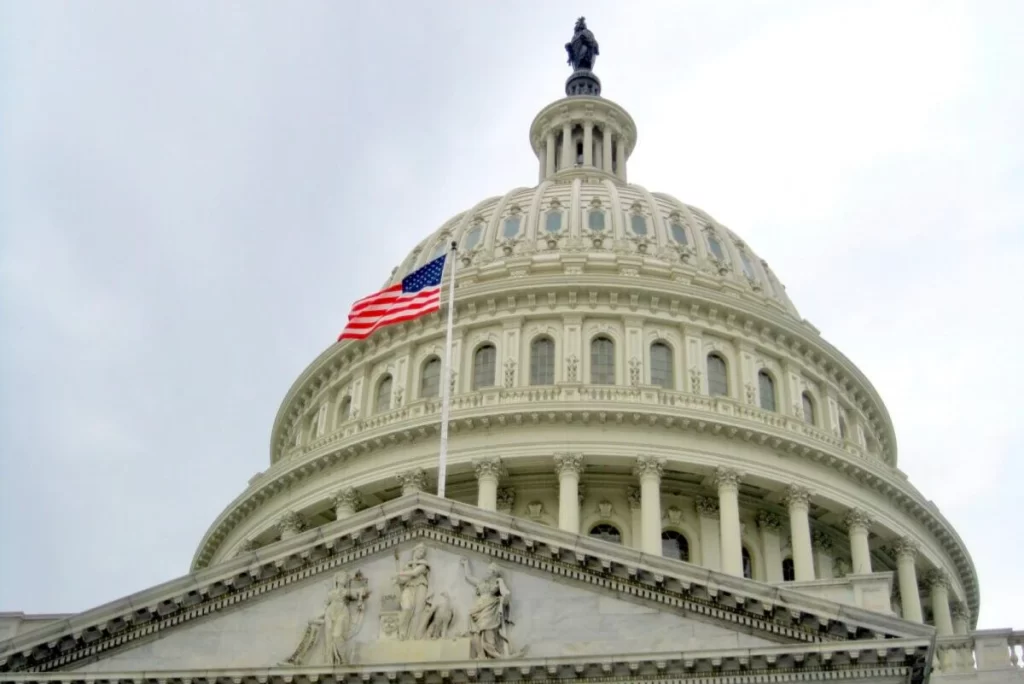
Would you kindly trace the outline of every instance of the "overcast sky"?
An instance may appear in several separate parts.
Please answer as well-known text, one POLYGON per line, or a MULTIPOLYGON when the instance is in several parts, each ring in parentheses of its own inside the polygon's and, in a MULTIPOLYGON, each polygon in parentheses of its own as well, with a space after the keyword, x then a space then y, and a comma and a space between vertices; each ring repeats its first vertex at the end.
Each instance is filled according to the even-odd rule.
POLYGON ((972 552, 981 579, 981 627, 1024 627, 1021 526, 1024 515, 1024 422, 1020 421, 1024 191, 1023 2, 969 2, 531 2, 66 2, 0 2, 0 556, 0 610, 73 613, 184 574, 207 526, 268 462, 269 431, 280 401, 301 369, 334 340, 352 300, 373 291, 420 238, 483 198, 535 183, 537 166, 526 137, 533 115, 561 94, 567 71, 563 46, 582 12, 602 46, 597 68, 607 96, 628 108, 638 125, 639 143, 630 166, 631 180, 701 207, 741 235, 773 266, 801 313, 868 375, 886 402, 898 431, 900 467, 954 524, 972 552))

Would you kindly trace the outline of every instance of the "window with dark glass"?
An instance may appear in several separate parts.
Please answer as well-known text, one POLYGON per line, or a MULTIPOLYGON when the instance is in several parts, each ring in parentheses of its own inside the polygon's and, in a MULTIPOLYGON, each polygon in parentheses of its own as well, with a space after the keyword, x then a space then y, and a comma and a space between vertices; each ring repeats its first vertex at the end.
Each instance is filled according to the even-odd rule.
POLYGON ((667 530, 662 532, 662 555, 667 558, 689 562, 690 558, 689 553, 689 544, 687 538, 680 533, 674 530, 667 530))
POLYGON ((657 386, 667 389, 672 389, 674 384, 672 350, 666 343, 660 342, 654 342, 650 348, 650 362, 651 384, 657 386))
POLYGON ((437 356, 429 358, 423 366, 421 374, 420 393, 420 398, 434 398, 439 397, 441 369, 441 361, 437 356))
POLYGON ((562 214, 561 210, 549 210, 546 215, 545 224, 546 231, 550 233, 557 233, 561 230, 562 222, 562 214))
POLYGON ((634 234, 641 236, 645 236, 647 233, 647 225, 646 216, 639 214, 631 214, 630 216, 631 228, 634 234))
POLYGON ((606 337, 597 337, 591 341, 591 367, 590 372, 592 384, 615 384, 615 357, 614 342, 606 337))
POLYGON ((554 342, 549 336, 535 338, 530 344, 530 385, 553 385, 555 380, 555 357, 554 342))
POLYGON ((762 370, 758 372, 760 408, 769 411, 776 411, 776 398, 774 381, 766 371, 762 370))
POLYGON ((474 359, 472 385, 473 389, 477 389, 495 386, 496 364, 496 348, 491 343, 478 348, 474 355, 474 359))
POLYGON ((521 219, 519 215, 514 215, 506 218, 503 227, 503 236, 510 239, 518 236, 520 231, 521 219))
POLYGON ((338 413, 338 421, 340 422, 348 420, 351 415, 351 405, 352 401, 351 396, 347 395, 341 401, 338 413))
POLYGON ((839 424, 839 429, 841 438, 846 439, 848 435, 848 430, 847 423, 844 410, 840 408, 838 420, 839 424))
POLYGON ((464 249, 470 250, 477 246, 482 235, 483 227, 477 223, 467 234, 464 243, 464 249))
POLYGON ((391 398, 393 382, 391 375, 385 375, 379 382, 377 386, 377 392, 375 400, 375 413, 387 412, 391 406, 391 398))
POLYGON ((745 547, 742 547, 742 556, 743 576, 748 579, 753 579, 753 569, 751 557, 749 550, 745 547))
POLYGON ((670 225, 670 231, 674 240, 678 243, 684 245, 688 244, 688 239, 683 225, 677 221, 673 221, 670 225))
POLYGON ((708 246, 713 256, 719 261, 725 262, 725 257, 724 252, 717 238, 709 231, 706 234, 708 246))
POLYGON ((805 391, 802 394, 802 407, 805 421, 810 424, 814 425, 816 423, 815 416, 815 410, 812 398, 809 393, 805 391))
POLYGON ((588 213, 588 228, 592 231, 599 232, 605 230, 605 216, 603 210, 590 210, 588 213))
POLYGON ((783 580, 788 582, 795 581, 795 570, 793 558, 785 558, 782 563, 782 570, 783 580))
POLYGON ((622 537, 620 531, 614 525, 603 523, 592 527, 589 533, 590 537, 604 541, 618 544, 622 544, 622 537))
POLYGON ((707 356, 707 367, 708 389, 710 396, 728 396, 728 391, 727 365, 725 361, 719 354, 713 353, 707 356))

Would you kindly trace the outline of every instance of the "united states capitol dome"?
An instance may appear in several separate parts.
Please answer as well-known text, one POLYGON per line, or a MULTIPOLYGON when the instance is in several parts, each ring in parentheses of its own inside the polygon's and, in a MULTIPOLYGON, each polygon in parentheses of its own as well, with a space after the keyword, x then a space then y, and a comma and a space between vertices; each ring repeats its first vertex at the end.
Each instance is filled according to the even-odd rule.
POLYGON ((744 240, 705 211, 630 181, 628 168, 638 129, 625 108, 602 96, 591 62, 575 64, 564 97, 543 108, 529 127, 529 142, 538 162, 537 182, 478 202, 430 233, 392 272, 389 285, 457 245, 452 371, 444 374, 446 308, 415 320, 382 328, 365 340, 334 343, 307 367, 286 394, 272 428, 269 465, 215 521, 199 546, 192 565, 202 569, 414 493, 437 490, 442 383, 452 390, 446 496, 455 501, 758 582, 793 586, 815 596, 962 633, 978 619, 978 580, 967 549, 953 527, 898 469, 894 427, 880 397, 865 375, 800 316, 776 275, 744 240))

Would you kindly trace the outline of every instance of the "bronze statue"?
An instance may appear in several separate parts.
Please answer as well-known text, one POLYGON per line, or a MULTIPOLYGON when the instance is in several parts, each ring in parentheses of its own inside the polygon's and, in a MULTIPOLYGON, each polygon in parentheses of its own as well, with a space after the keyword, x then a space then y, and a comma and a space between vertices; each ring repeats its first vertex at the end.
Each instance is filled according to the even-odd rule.
POLYGON ((564 46, 568 54, 568 63, 575 70, 592 70, 599 52, 598 44, 593 34, 586 26, 585 17, 580 17, 576 23, 572 40, 564 46))

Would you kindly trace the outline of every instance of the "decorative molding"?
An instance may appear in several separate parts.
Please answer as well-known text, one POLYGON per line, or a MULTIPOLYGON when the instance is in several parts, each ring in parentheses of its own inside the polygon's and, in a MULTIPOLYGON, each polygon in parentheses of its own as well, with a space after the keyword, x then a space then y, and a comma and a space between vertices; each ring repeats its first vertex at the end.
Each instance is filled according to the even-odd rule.
POLYGON ((560 478, 565 474, 573 474, 578 478, 582 473, 585 466, 582 453, 557 453, 553 456, 555 471, 560 478))
POLYGON ((682 510, 675 506, 671 506, 665 510, 664 520, 668 521, 669 524, 674 525, 680 524, 683 520, 683 514, 682 510))
POLYGON ((926 573, 923 582, 933 590, 937 587, 948 589, 949 587, 949 576, 942 570, 933 568, 926 573))
POLYGON ((815 530, 812 534, 812 548, 816 551, 827 554, 830 554, 833 548, 833 541, 831 537, 822 530, 815 530))
POLYGON ((492 477, 497 481, 506 474, 500 456, 490 456, 485 458, 474 459, 472 463, 476 477, 479 479, 486 477, 492 477))
POLYGON ((545 513, 543 503, 539 501, 532 501, 526 505, 526 511, 527 517, 534 521, 540 521, 543 517, 545 513))
POLYGON ((510 487, 498 488, 497 497, 497 507, 498 511, 506 513, 511 513, 515 503, 516 495, 514 488, 510 487))
POLYGON ((296 511, 287 511, 278 518, 276 524, 276 528, 279 533, 283 535, 288 534, 298 534, 305 529, 305 524, 301 516, 296 511))
POLYGON ((700 516, 715 518, 719 518, 719 503, 717 498, 705 496, 697 496, 695 499, 695 508, 700 516))
POLYGON ((641 480, 648 478, 656 478, 660 480, 663 474, 666 459, 647 455, 639 455, 636 460, 633 469, 634 476, 641 480))
POLYGON ((641 507, 642 498, 640 488, 635 486, 629 486, 626 490, 626 495, 628 504, 631 511, 638 511, 641 507))
POLYGON ((843 519, 843 523, 847 530, 852 530, 859 528, 869 531, 874 522, 872 518, 864 511, 860 509, 851 509, 845 515, 843 519))
POLYGON ((786 488, 783 500, 784 505, 789 509, 798 508, 809 509, 810 497, 810 492, 805 488, 794 485, 790 485, 786 488))
POLYGON ((713 476, 713 483, 720 491, 723 489, 731 489, 738 492, 739 485, 743 475, 738 471, 734 469, 722 467, 717 467, 713 476))
POLYGON ((894 541, 892 545, 893 550, 898 560, 909 558, 911 561, 915 560, 919 552, 919 547, 916 541, 909 537, 903 537, 894 541))
POLYGON ((361 495, 354 487, 344 487, 335 494, 332 498, 332 502, 336 508, 342 508, 354 513, 358 511, 361 505, 361 495))
POLYGON ((425 472, 421 467, 397 474, 396 476, 402 488, 402 492, 403 496, 417 492, 425 491, 427 484, 427 476, 425 472))
POLYGON ((781 527, 781 518, 775 513, 770 511, 760 510, 756 515, 756 524, 762 529, 777 533, 781 527))

